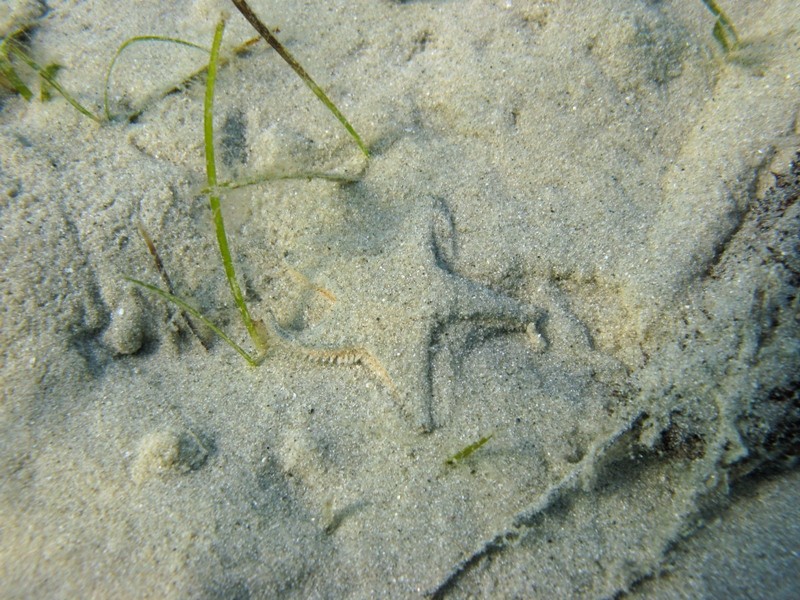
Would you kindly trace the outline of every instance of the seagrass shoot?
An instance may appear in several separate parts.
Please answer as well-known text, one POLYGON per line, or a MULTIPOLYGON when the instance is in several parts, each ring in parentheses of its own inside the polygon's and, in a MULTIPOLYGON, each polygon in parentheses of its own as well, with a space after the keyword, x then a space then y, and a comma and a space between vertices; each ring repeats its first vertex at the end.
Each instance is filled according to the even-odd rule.
MULTIPOLYGON (((207 184, 206 188, 220 256, 230 292, 255 351, 247 351, 230 336, 186 301, 174 294, 172 289, 165 289, 137 279, 126 277, 127 280, 155 294, 172 303, 201 322, 230 346, 251 365, 256 366, 263 361, 269 348, 267 331, 262 322, 252 317, 238 281, 223 218, 221 195, 223 189, 238 187, 235 183, 220 183, 217 178, 213 123, 213 103, 225 20, 221 19, 215 30, 206 73, 206 88, 203 107, 204 143, 207 184)), ((235 4, 247 19, 293 69, 347 130, 365 156, 369 156, 366 146, 353 127, 296 60, 278 41, 256 16, 245 2, 234 0, 235 4)), ((140 36, 123 45, 115 57, 131 43, 139 41, 161 41, 184 43, 173 38, 155 38, 148 36, 140 36)), ((351 181, 352 179, 333 175, 308 173, 295 175, 305 177, 321 176, 329 179, 351 181)), ((111 118, 105 93, 106 117, 111 118)), ((196 48, 203 48, 194 44, 189 44, 196 48)), ((151 254, 155 257, 155 251, 151 248, 151 254)))

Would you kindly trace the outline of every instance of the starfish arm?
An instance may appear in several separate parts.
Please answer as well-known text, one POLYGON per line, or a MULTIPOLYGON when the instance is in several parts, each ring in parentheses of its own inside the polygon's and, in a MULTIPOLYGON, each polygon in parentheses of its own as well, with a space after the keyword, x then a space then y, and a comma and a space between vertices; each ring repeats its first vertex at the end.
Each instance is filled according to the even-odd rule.
POLYGON ((417 430, 427 433, 434 428, 431 371, 430 323, 420 322, 407 327, 402 338, 409 341, 403 345, 401 340, 391 346, 385 358, 389 367, 388 374, 396 385, 395 397, 402 412, 417 430))

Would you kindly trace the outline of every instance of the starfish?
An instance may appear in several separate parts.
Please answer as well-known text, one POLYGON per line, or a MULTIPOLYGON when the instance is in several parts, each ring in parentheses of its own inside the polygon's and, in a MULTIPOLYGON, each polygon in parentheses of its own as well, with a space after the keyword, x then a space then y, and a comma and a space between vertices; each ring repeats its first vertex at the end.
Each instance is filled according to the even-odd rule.
POLYGON ((528 306, 457 273, 450 266, 454 253, 454 231, 452 217, 443 202, 426 198, 418 210, 410 211, 394 238, 375 253, 345 257, 347 262, 341 265, 327 263, 324 274, 314 278, 322 284, 317 289, 331 301, 331 309, 319 322, 298 331, 282 328, 270 313, 267 325, 270 336, 278 346, 320 363, 365 365, 388 388, 403 412, 416 428, 429 433, 434 427, 432 364, 437 335, 450 323, 467 321, 501 330, 526 330, 533 340, 539 340, 535 325, 542 315, 541 310, 528 306))

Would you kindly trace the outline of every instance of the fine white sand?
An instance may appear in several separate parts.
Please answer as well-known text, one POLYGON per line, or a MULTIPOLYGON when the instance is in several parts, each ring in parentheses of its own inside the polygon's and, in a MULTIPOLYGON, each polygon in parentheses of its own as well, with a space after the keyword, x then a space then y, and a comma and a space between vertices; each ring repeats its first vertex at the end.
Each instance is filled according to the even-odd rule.
MULTIPOLYGON (((224 213, 239 278, 254 317, 272 323, 272 348, 261 366, 253 367, 197 322, 195 336, 177 309, 125 280, 126 276, 164 285, 136 227, 141 224, 155 242, 177 293, 251 349, 222 270, 206 197, 202 123, 204 79, 164 95, 208 61, 203 51, 165 43, 133 44, 119 59, 110 81, 112 113, 142 112, 136 119, 94 123, 58 96, 47 102, 5 94, 0 112, 0 262, 2 266, 0 452, 0 585, 3 597, 513 597, 714 596, 726 574, 750 568, 749 597, 789 597, 798 584, 800 544, 757 513, 780 509, 796 532, 796 472, 800 347, 797 183, 788 166, 800 146, 800 6, 792 0, 721 2, 739 31, 744 47, 726 57, 712 35, 714 18, 700 1, 339 0, 306 2, 252 0, 253 7, 347 116, 372 150, 368 161, 325 107, 263 41, 220 68, 214 106, 220 179, 241 181, 278 173, 334 173, 355 179, 350 183, 308 178, 270 180, 223 194, 224 213), (446 465, 447 458, 489 436, 470 456, 446 465), (782 585, 758 587, 768 574, 782 585)), ((134 35, 170 35, 209 47, 220 14, 228 14, 223 54, 255 34, 230 3, 214 0, 47 2, 17 0, 0 3, 0 35, 33 20, 27 49, 40 64, 59 63, 58 81, 92 111, 101 114, 105 73, 118 45, 134 35)), ((19 69, 38 94, 35 74, 19 69)))

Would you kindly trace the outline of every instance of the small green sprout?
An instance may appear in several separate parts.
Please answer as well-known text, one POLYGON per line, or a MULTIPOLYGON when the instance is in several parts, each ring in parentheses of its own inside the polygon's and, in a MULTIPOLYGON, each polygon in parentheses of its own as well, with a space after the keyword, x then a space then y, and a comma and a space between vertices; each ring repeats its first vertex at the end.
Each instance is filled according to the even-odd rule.
POLYGON ((738 35, 732 23, 725 13, 718 5, 715 0, 701 0, 708 9, 717 19, 713 29, 713 36, 722 47, 725 52, 729 53, 736 50, 739 46, 739 40, 738 35))
POLYGON ((25 84, 12 63, 12 56, 23 62, 31 69, 37 73, 43 82, 41 96, 43 101, 49 98, 50 89, 54 90, 66 99, 76 110, 95 121, 100 122, 100 118, 82 105, 56 81, 56 74, 61 67, 53 64, 42 67, 29 55, 15 38, 21 35, 23 31, 19 30, 5 37, 0 44, 0 80, 6 86, 20 94, 25 100, 29 101, 34 97, 31 91, 25 84))
POLYGON ((26 101, 30 101, 33 97, 33 93, 25 84, 22 79, 17 73, 12 63, 10 54, 16 49, 12 34, 0 43, 0 84, 6 89, 17 93, 23 97, 26 101))
POLYGON ((42 77, 42 82, 40 88, 40 99, 43 103, 49 101, 52 97, 52 87, 48 82, 48 80, 54 79, 60 69, 61 71, 62 65, 52 63, 44 67, 44 74, 42 77))
POLYGON ((453 455, 445 461, 445 464, 452 466, 456 465, 456 463, 461 461, 472 455, 476 451, 484 445, 493 437, 494 433, 492 433, 467 446, 453 455))

